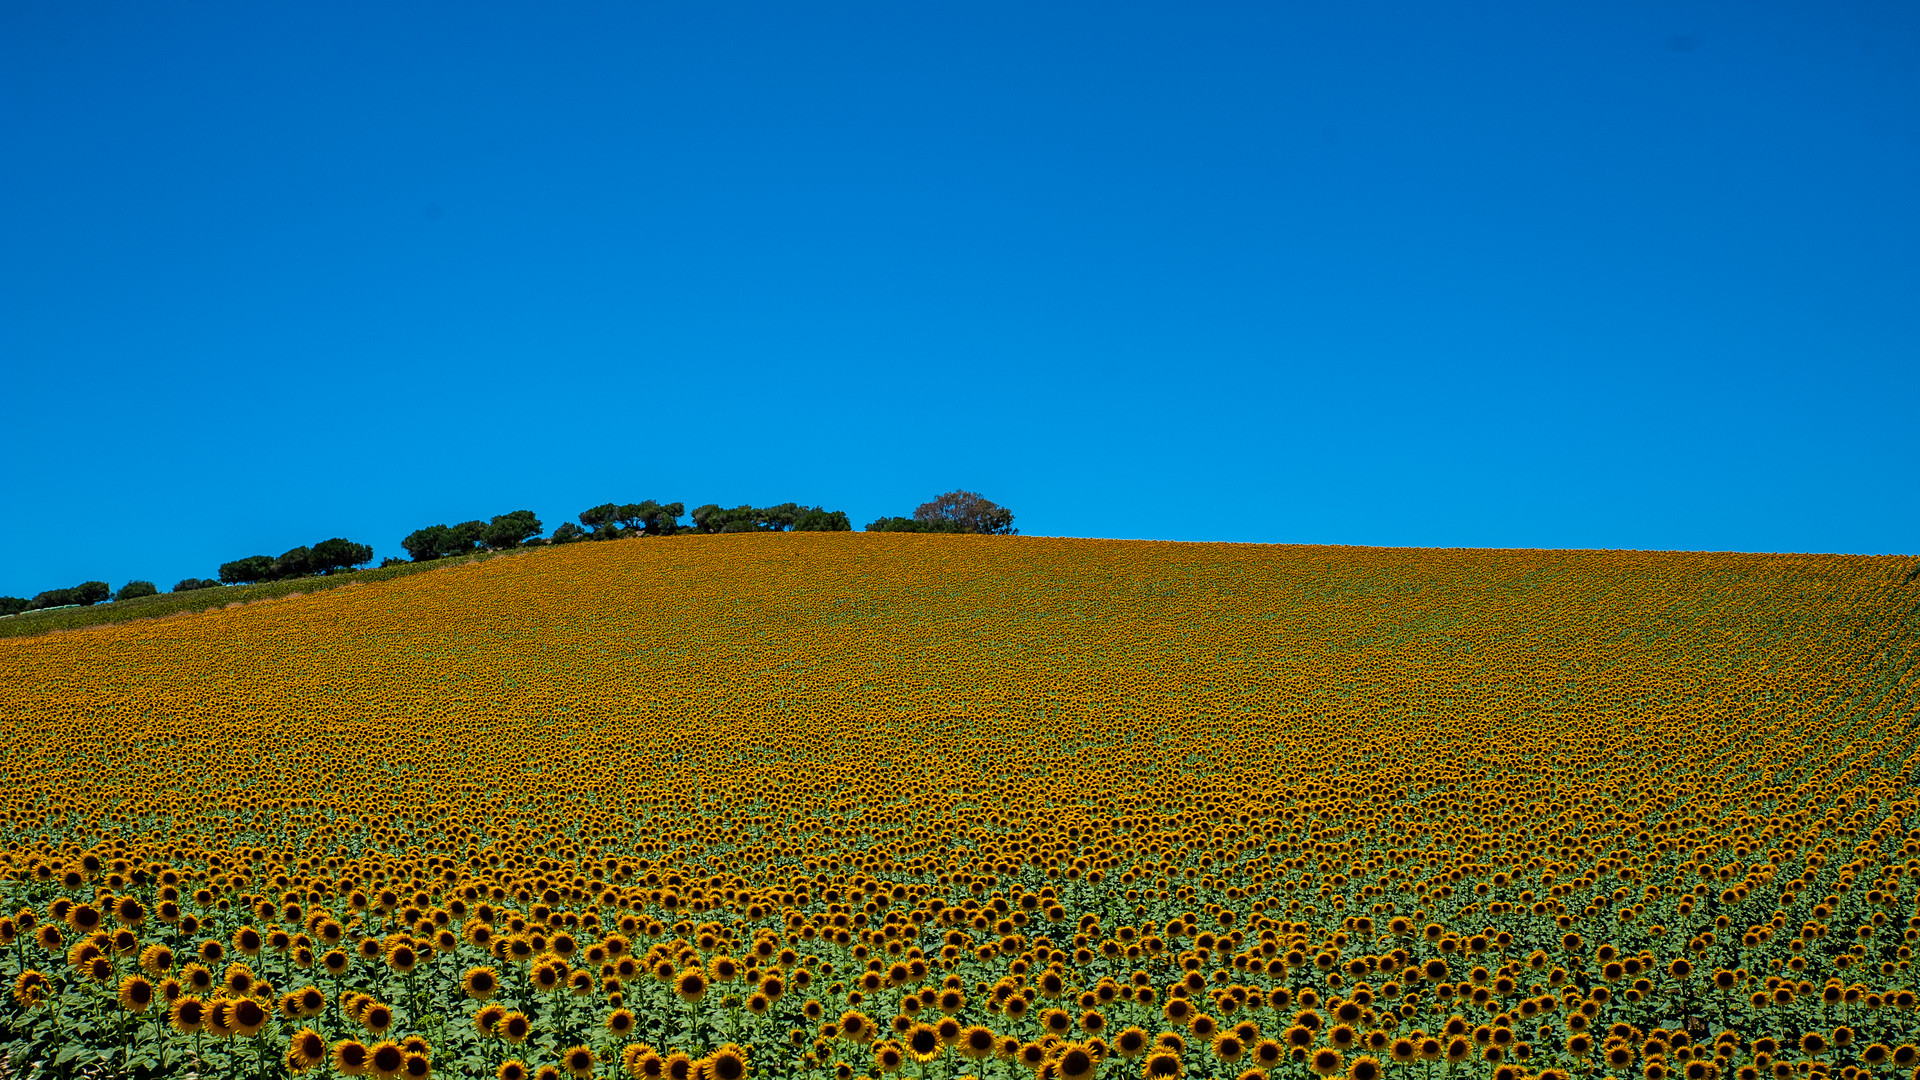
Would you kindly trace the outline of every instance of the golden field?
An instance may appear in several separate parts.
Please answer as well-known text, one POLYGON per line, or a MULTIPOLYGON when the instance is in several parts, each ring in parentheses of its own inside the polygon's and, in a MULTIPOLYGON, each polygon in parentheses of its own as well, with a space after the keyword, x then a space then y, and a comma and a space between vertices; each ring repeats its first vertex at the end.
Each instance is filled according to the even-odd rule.
POLYGON ((1916 738, 1920 587, 1913 558, 1335 548, 819 532, 586 543, 221 611, 0 642, 0 870, 1 1066, 50 1075, 630 1076, 679 1080, 887 1075, 1042 1080, 1346 1076, 1695 1080, 1916 1075, 1916 738))

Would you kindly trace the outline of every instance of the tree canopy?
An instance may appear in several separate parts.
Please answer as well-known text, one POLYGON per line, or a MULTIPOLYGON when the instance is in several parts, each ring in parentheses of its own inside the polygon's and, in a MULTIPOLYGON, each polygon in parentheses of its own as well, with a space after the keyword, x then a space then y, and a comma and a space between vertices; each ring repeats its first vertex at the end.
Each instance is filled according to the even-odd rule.
MULTIPOLYGON (((218 573, 220 584, 238 584, 277 580, 337 572, 372 561, 373 553, 371 546, 336 537, 313 544, 297 546, 277 557, 257 555, 231 561, 220 566, 218 573)), ((173 591, 191 591, 181 587, 197 579, 186 579, 173 591)))
POLYGON ((965 533, 995 535, 1016 535, 1012 512, 974 492, 955 490, 941 495, 917 507, 912 517, 891 516, 878 519, 866 527, 867 531, 886 532, 965 533))
POLYGON ((805 507, 789 502, 774 506, 757 508, 745 504, 728 510, 713 503, 697 507, 692 512, 695 530, 709 534, 766 531, 851 531, 851 523, 844 511, 828 511, 823 506, 805 507))

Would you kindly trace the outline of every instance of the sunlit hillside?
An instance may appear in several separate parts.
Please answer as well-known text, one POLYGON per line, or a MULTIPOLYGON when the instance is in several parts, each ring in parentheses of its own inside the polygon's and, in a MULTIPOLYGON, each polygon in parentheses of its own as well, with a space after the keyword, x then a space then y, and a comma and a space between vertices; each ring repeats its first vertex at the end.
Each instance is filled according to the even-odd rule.
POLYGON ((232 609, 0 642, 4 862, 0 1047, 24 1061, 104 1057, 148 1074, 257 1075, 253 1062, 350 1074, 492 1076, 540 1070, 705 1080, 923 1070, 988 1077, 1401 1075, 1715 1077, 1913 1070, 1914 970, 1920 583, 1913 558, 1344 548, 828 533, 696 537, 580 544, 232 609))

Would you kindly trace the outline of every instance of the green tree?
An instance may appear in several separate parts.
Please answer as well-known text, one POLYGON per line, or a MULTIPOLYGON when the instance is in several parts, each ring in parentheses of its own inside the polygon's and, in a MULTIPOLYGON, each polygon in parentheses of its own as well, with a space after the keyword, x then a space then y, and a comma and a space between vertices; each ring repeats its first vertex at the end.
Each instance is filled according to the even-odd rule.
POLYGON ((87 606, 107 600, 112 594, 111 588, 104 581, 88 581, 75 586, 71 591, 73 603, 87 606))
POLYGON ((221 582, 213 579, 201 579, 189 577, 181 580, 172 588, 171 592, 178 593, 221 587, 221 582))
POLYGON ((10 616, 28 610, 32 604, 31 599, 9 596, 0 596, 0 616, 10 616))
POLYGON ((374 550, 368 545, 337 537, 321 541, 312 547, 312 563, 316 571, 326 573, 362 565, 372 560, 374 550))
POLYGON ((219 580, 225 584, 240 584, 271 580, 274 574, 275 561, 271 556, 257 555, 222 564, 218 571, 219 580))
POLYGON ((843 511, 828 511, 818 506, 801 510, 791 527, 793 531, 851 531, 852 527, 848 515, 843 511))
POLYGON ((617 522, 621 506, 611 503, 604 503, 581 512, 577 517, 581 525, 592 531, 591 538, 597 540, 610 539, 619 535, 620 527, 617 522))
POLYGON ((514 547, 543 531, 543 525, 531 510, 518 510, 493 517, 483 531, 482 540, 487 547, 497 549, 514 547))
POLYGON ((1013 512, 973 492, 957 490, 943 494, 916 508, 913 519, 931 524, 951 522, 959 526, 959 532, 998 535, 1011 535, 1017 532, 1012 526, 1013 512))
POLYGON ((879 518, 865 527, 866 531, 883 532, 939 533, 959 533, 965 531, 958 522, 948 521, 927 522, 911 517, 894 516, 879 518))
POLYGON ((129 582, 114 594, 113 599, 117 602, 142 597, 156 595, 159 591, 153 582, 142 580, 134 580, 129 582))
POLYGON ((273 561, 272 579, 281 579, 306 576, 317 572, 319 568, 315 563, 314 554, 311 548, 301 545, 289 550, 273 561))
POLYGON ((710 534, 761 531, 763 512, 753 507, 745 505, 726 510, 715 504, 707 504, 692 510, 696 530, 710 534))
POLYGON ((479 520, 472 520, 449 527, 448 542, 441 552, 446 555, 465 554, 471 552, 484 541, 488 524, 479 520))
POLYGON ((616 506, 609 504, 594 510, 608 512, 613 523, 617 524, 624 534, 639 532, 654 536, 670 535, 678 529, 678 518, 685 513, 684 503, 662 504, 652 499, 639 503, 616 506))
POLYGON ((416 530, 402 539, 401 545, 414 562, 426 561, 439 557, 448 541, 449 528, 443 524, 436 524, 416 530))

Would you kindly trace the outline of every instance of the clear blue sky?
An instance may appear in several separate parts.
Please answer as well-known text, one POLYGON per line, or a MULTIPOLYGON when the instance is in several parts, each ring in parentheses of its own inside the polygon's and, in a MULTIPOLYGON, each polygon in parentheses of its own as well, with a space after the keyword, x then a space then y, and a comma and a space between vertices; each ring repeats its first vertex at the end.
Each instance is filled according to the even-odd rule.
POLYGON ((1027 533, 1203 540, 1876 552, 1920 551, 1920 8, 1910 3, 1556 4, 189 4, 29 2, 0 6, 0 590, 211 574, 220 561, 344 534, 392 555, 412 527, 531 507, 551 526, 600 501, 819 502, 865 521, 962 485, 1010 505, 1027 533))

